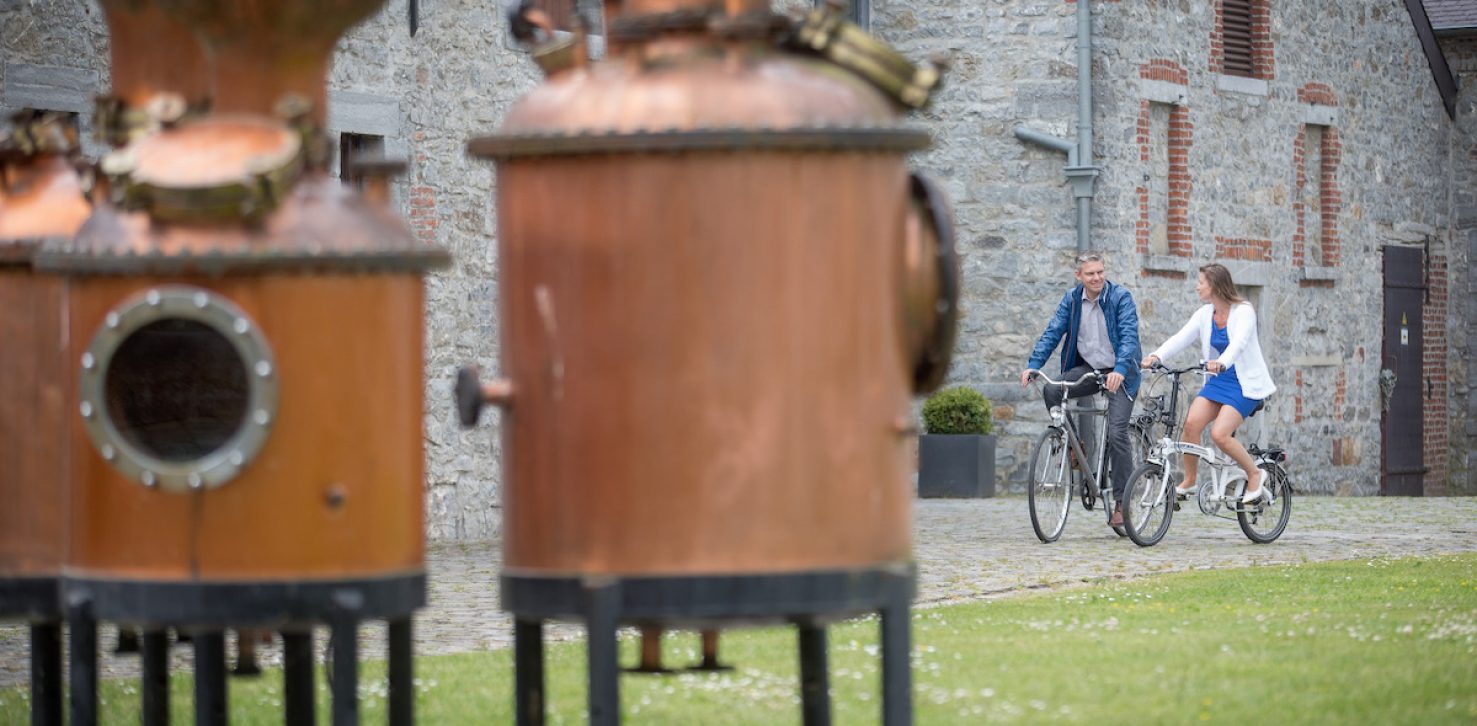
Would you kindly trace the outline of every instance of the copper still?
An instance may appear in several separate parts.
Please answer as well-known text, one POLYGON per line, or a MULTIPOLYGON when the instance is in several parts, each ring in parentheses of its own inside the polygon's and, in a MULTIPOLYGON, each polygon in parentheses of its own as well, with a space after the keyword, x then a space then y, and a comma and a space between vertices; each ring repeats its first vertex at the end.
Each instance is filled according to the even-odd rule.
POLYGON ((372 199, 361 196, 327 174, 329 145, 322 129, 326 65, 337 37, 379 8, 381 0, 270 1, 117 0, 104 3, 114 40, 114 98, 99 105, 120 148, 102 160, 99 205, 71 243, 46 249, 37 264, 67 276, 67 329, 74 348, 68 367, 76 388, 71 428, 71 514, 64 584, 74 636, 73 722, 95 720, 95 656, 86 637, 98 619, 144 627, 145 635, 145 723, 167 722, 167 698, 149 710, 164 660, 150 660, 149 637, 168 625, 196 631, 196 721, 215 724, 224 720, 223 628, 264 627, 282 631, 287 669, 285 705, 289 723, 312 718, 311 624, 334 628, 334 722, 357 719, 356 625, 367 618, 390 621, 392 722, 410 721, 410 615, 425 602, 423 499, 423 272, 448 261, 444 251, 416 241, 386 203, 386 165, 370 168, 372 199), (179 67, 206 69, 200 79, 178 73, 179 67))
POLYGON ((31 263, 40 244, 73 236, 90 211, 76 167, 78 147, 76 118, 69 114, 25 110, 16 115, 8 137, 0 141, 0 403, 0 508, 0 618, 24 619, 31 624, 31 703, 33 724, 61 724, 61 659, 59 578, 66 541, 65 457, 66 343, 62 320, 64 285, 60 277, 37 272, 31 263))
POLYGON ((484 403, 503 407, 504 605, 517 620, 519 722, 542 720, 539 643, 542 619, 580 617, 590 625, 591 723, 611 722, 619 713, 610 634, 616 622, 648 625, 780 620, 800 625, 807 723, 826 713, 822 619, 880 610, 884 627, 884 720, 891 725, 909 720, 906 610, 911 597, 911 396, 937 386, 946 369, 954 335, 958 276, 947 204, 935 186, 909 174, 904 155, 929 145, 929 134, 900 122, 900 112, 924 104, 939 75, 935 66, 911 64, 827 7, 798 22, 774 15, 760 0, 620 0, 604 5, 608 57, 590 63, 580 33, 560 39, 527 2, 512 22, 530 40, 548 79, 517 102, 496 134, 472 140, 469 153, 496 161, 502 377, 485 383, 469 368, 457 383, 463 421, 471 424, 484 403))

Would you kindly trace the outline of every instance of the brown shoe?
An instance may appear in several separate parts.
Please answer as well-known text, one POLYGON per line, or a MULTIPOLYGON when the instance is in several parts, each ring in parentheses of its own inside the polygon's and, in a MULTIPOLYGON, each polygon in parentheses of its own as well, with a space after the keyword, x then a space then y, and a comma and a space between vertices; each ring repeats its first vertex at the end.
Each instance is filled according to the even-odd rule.
POLYGON ((1110 527, 1122 527, 1124 524, 1123 514, 1121 504, 1114 507, 1108 523, 1110 527))

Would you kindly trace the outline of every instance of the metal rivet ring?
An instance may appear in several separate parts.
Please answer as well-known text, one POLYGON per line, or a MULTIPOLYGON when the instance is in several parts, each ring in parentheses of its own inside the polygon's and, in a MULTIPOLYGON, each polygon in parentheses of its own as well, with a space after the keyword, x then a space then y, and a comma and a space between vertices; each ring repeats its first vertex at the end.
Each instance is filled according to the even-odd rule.
POLYGON ((105 313, 103 323, 79 358, 83 371, 79 376, 79 411, 87 434, 104 460, 128 480, 167 492, 199 491, 218 487, 241 475, 265 445, 277 408, 278 385, 271 350, 262 332, 238 306, 217 293, 194 286, 168 285, 150 288, 105 313), (118 414, 108 403, 108 371, 114 370, 114 359, 137 334, 155 323, 189 323, 210 328, 224 342, 228 342, 237 360, 248 374, 244 403, 249 414, 227 440, 212 448, 192 451, 187 459, 167 458, 131 434, 134 423, 128 418, 113 419, 118 414))

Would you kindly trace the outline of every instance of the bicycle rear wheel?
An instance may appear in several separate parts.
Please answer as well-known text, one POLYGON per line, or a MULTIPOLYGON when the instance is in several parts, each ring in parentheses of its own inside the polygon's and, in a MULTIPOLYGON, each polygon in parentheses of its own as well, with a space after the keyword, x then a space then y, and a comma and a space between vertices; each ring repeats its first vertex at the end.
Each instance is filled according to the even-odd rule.
POLYGON ((1158 543, 1167 532, 1173 515, 1174 499, 1168 471, 1162 465, 1146 461, 1136 469, 1125 487, 1125 495, 1123 504, 1124 528, 1130 538, 1139 546, 1148 547, 1158 543))
POLYGON ((1033 450, 1028 487, 1028 499, 1032 525, 1038 538, 1045 543, 1055 542, 1063 532, 1070 507, 1073 477, 1068 466, 1067 439, 1064 429, 1052 428, 1043 433, 1033 450))
POLYGON ((1269 543, 1279 538, 1285 529, 1290 518, 1292 502, 1292 489, 1285 473, 1276 464, 1264 463, 1260 467, 1264 474, 1263 486, 1272 486, 1271 492, 1273 496, 1271 503, 1261 499, 1255 506, 1249 508, 1243 504, 1237 512, 1238 522, 1244 534, 1254 543, 1269 543))

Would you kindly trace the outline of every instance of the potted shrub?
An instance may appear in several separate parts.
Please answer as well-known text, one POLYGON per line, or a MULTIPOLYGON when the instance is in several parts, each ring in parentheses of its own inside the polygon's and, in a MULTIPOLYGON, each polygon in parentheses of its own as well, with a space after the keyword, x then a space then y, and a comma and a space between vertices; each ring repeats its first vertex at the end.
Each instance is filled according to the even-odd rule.
POLYGON ((922 408, 925 432, 920 438, 918 496, 926 498, 972 498, 993 497, 995 493, 995 440, 990 402, 982 393, 970 387, 958 386, 937 392, 926 400, 922 408))

